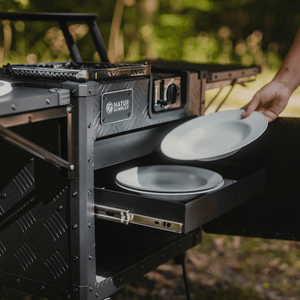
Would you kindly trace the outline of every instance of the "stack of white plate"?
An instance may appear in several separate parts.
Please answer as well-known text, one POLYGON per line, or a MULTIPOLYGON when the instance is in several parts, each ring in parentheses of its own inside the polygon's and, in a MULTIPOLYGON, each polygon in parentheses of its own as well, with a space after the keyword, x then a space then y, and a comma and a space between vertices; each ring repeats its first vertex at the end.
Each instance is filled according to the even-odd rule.
POLYGON ((224 183, 223 177, 219 174, 213 171, 201 168, 177 165, 155 165, 153 166, 144 166, 136 167, 122 171, 116 175, 116 184, 122 188, 147 197, 164 200, 179 201, 183 201, 192 199, 196 197, 200 194, 207 193, 218 189, 222 187, 224 183))

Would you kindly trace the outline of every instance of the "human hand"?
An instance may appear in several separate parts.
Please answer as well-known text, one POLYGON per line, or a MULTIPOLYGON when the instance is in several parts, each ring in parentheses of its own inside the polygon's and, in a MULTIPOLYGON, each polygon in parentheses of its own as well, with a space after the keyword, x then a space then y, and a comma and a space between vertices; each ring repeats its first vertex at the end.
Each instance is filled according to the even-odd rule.
POLYGON ((267 118, 269 123, 270 122, 274 121, 285 108, 293 92, 290 88, 287 87, 284 83, 277 81, 273 80, 262 88, 255 94, 253 98, 248 104, 245 111, 242 115, 243 119, 251 115, 253 111, 257 111, 263 113, 267 118))

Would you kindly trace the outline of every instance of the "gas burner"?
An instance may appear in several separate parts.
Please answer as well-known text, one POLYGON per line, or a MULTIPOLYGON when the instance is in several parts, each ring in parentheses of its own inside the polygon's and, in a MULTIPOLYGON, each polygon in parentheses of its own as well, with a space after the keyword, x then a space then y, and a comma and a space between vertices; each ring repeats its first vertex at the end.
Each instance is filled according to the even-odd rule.
POLYGON ((96 63, 80 62, 69 61, 65 62, 54 62, 30 64, 8 64, 3 66, 5 77, 34 80, 44 79, 47 80, 63 80, 84 81, 88 81, 92 80, 97 81, 101 81, 107 79, 121 78, 142 76, 150 74, 151 68, 147 63, 142 64, 134 63, 120 63, 116 64, 106 63, 96 63))

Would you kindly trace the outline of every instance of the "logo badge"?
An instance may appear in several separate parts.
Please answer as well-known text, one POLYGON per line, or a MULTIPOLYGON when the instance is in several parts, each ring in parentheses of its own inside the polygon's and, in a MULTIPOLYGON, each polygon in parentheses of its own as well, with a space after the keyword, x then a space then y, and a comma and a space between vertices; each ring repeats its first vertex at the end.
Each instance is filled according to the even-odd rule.
POLYGON ((106 105, 106 112, 107 114, 111 114, 112 113, 114 108, 113 107, 113 103, 112 102, 108 102, 106 105))
POLYGON ((130 89, 123 90, 111 91, 102 94, 101 101, 101 110, 100 121, 102 125, 123 121, 127 120, 132 118, 133 112, 133 91, 134 90, 130 89))

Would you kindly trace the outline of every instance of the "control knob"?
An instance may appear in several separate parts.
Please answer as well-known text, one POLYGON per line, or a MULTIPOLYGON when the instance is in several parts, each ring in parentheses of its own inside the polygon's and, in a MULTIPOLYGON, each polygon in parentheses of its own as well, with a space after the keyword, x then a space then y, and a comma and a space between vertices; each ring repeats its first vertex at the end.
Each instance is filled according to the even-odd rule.
POLYGON ((179 101, 179 87, 175 84, 170 84, 167 89, 166 94, 166 100, 171 104, 173 104, 179 101))

